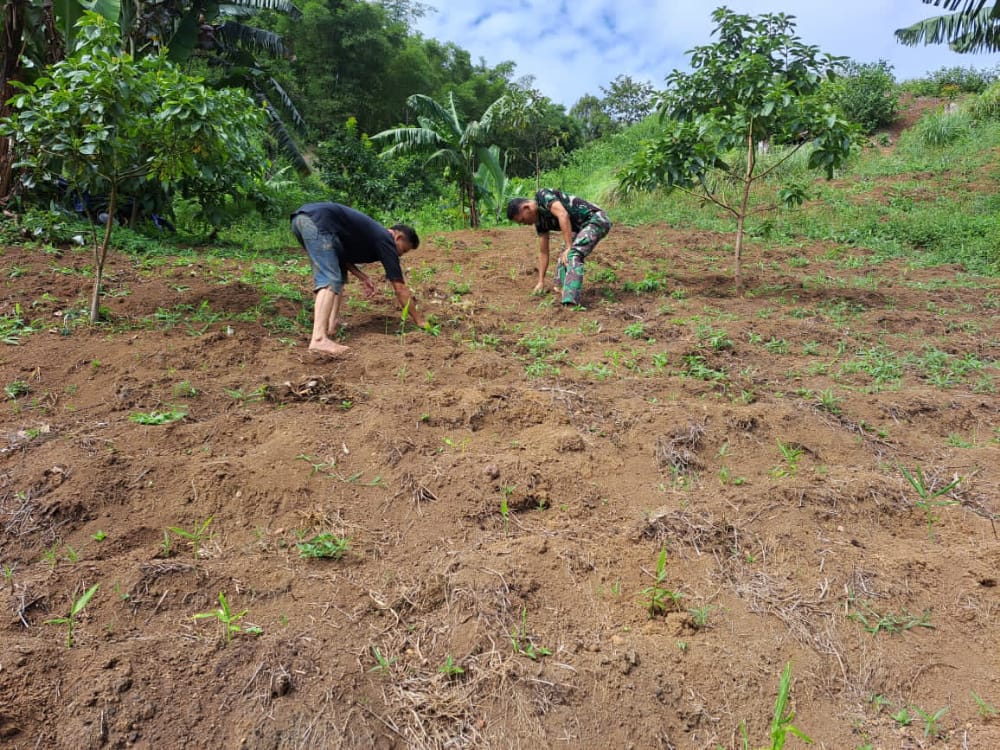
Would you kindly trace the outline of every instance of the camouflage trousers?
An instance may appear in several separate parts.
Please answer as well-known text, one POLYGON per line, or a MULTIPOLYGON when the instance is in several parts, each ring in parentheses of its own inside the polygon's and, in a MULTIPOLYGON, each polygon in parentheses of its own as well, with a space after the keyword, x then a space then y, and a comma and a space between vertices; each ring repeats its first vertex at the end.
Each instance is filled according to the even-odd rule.
POLYGON ((557 262, 554 274, 554 283, 562 293, 562 305, 579 305, 582 286, 585 258, 589 255, 600 240, 608 234, 612 225, 606 213, 602 211, 593 215, 590 219, 575 235, 568 253, 568 263, 557 262))

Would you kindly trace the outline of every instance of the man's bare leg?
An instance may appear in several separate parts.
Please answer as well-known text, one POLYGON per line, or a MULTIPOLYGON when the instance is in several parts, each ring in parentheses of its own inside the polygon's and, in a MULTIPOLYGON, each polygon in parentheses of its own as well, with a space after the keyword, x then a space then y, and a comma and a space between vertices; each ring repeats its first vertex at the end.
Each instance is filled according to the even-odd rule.
POLYGON ((339 303, 340 295, 336 294, 328 287, 323 287, 316 292, 313 327, 312 335, 309 346, 309 351, 333 356, 337 356, 349 351, 349 347, 336 343, 326 334, 326 327, 339 303))
POLYGON ((338 331, 338 316, 340 305, 344 294, 334 295, 334 300, 329 318, 329 322, 326 331, 329 337, 335 337, 338 331))

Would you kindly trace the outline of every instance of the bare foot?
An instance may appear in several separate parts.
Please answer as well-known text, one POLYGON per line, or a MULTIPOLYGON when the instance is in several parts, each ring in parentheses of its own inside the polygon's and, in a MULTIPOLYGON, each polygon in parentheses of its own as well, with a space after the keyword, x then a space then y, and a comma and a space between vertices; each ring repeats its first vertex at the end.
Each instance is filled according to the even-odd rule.
POLYGON ((309 346, 309 351, 312 353, 335 357, 343 354, 349 351, 349 347, 337 343, 328 339, 324 340, 312 341, 309 346))

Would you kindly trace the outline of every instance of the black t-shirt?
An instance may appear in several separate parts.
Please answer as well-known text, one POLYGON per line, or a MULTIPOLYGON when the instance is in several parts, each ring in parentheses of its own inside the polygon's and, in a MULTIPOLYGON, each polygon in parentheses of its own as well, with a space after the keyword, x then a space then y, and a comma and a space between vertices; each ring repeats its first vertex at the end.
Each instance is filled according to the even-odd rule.
POLYGON ((342 268, 348 263, 359 264, 381 262, 390 281, 403 281, 404 279, 394 238, 386 228, 364 213, 344 205, 332 202, 319 202, 303 205, 291 215, 305 214, 316 224, 320 232, 333 234, 339 239, 343 251, 337 255, 342 268))

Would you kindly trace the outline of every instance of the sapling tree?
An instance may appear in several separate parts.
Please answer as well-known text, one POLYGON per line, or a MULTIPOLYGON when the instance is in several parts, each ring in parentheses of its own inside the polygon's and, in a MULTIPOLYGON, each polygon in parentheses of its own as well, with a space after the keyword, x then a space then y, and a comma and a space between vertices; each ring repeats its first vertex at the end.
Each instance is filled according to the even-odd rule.
POLYGON ((63 179, 80 196, 106 196, 106 207, 102 205, 103 233, 92 232, 96 276, 90 306, 90 320, 96 323, 105 263, 122 194, 152 186, 168 191, 186 181, 231 196, 247 195, 263 172, 266 161, 263 147, 264 113, 244 91, 210 89, 199 79, 186 75, 163 55, 135 59, 121 50, 118 27, 97 14, 86 12, 78 24, 75 50, 65 59, 47 68, 33 84, 13 84, 22 91, 10 100, 14 112, 0 124, 0 134, 12 137, 26 184, 63 179))
MULTIPOLYGON (((809 148, 808 168, 823 171, 829 179, 849 156, 855 129, 840 116, 820 84, 835 75, 845 59, 822 54, 817 47, 805 45, 794 34, 794 17, 783 14, 741 15, 722 7, 713 12, 715 43, 690 50, 692 73, 675 71, 668 76, 659 107, 661 131, 642 146, 618 177, 623 191, 663 189, 690 192, 715 204, 736 218, 735 277, 737 292, 742 290, 741 262, 746 220, 750 213, 752 188, 775 173, 797 150, 809 148), (757 158, 766 143, 781 149, 764 164, 757 158)), ((801 205, 806 193, 801 184, 780 187, 778 197, 784 205, 801 205)))

